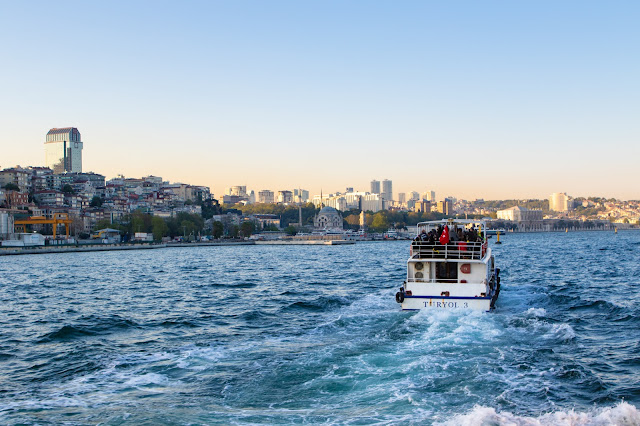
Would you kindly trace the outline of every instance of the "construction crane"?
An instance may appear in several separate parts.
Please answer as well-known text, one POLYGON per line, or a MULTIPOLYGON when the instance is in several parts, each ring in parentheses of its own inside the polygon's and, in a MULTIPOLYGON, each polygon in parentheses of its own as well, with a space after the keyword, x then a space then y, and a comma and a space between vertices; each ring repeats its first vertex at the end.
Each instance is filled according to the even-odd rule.
POLYGON ((57 233, 57 229, 58 225, 65 225, 66 237, 68 240, 69 236, 69 226, 73 221, 69 218, 67 213, 55 213, 52 219, 49 219, 43 216, 33 216, 27 219, 15 220, 14 223, 15 227, 22 230, 22 232, 26 232, 26 225, 40 225, 49 224, 53 225, 53 237, 55 240, 57 233))

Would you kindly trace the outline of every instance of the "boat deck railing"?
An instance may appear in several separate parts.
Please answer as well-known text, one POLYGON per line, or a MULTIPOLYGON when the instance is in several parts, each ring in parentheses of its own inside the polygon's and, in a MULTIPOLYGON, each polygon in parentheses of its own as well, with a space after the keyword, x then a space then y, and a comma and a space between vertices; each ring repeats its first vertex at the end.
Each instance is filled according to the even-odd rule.
POLYGON ((450 278, 442 278, 438 277, 432 278, 422 278, 408 277, 405 282, 412 283, 433 283, 431 284, 440 283, 447 283, 452 284, 456 283, 463 284, 479 284, 486 285, 486 279, 481 280, 483 281, 473 282, 469 283, 466 279, 450 278))
POLYGON ((425 241, 413 241, 411 245, 411 259, 463 259, 480 260, 484 258, 487 248, 487 242, 474 242, 452 241, 447 244, 443 245, 438 242, 433 243, 425 241))

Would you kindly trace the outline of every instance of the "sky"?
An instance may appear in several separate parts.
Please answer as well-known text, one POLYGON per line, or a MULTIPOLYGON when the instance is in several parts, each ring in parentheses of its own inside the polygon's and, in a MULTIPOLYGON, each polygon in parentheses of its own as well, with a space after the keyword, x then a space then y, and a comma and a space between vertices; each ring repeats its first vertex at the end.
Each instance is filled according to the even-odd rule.
POLYGON ((29 1, 0 1, 0 167, 44 165, 44 135, 52 127, 78 127, 84 143, 83 169, 114 177, 162 176, 165 180, 210 186, 216 198, 235 184, 256 190, 307 189, 313 194, 343 191, 348 187, 368 192, 371 180, 392 179, 394 193, 433 190, 438 197, 501 199, 547 198, 552 192, 640 200, 640 2, 634 1, 287 1, 29 1))

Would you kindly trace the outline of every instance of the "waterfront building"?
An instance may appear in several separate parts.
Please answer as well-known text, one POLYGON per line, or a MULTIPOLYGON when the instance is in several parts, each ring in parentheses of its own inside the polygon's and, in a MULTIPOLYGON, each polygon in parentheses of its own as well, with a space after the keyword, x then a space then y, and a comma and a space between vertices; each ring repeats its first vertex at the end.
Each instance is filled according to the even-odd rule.
POLYGON ((388 202, 394 201, 393 200, 392 181, 385 178, 382 182, 382 199, 388 202))
POLYGON ((83 144, 80 133, 77 128, 71 127, 65 128, 54 128, 50 129, 46 136, 45 147, 45 158, 46 166, 52 169, 54 173, 59 174, 66 172, 82 172, 82 154, 83 144))
POLYGON ((559 212, 565 212, 573 210, 573 199, 565 193, 553 193, 549 198, 549 210, 559 212))
POLYGON ((380 181, 374 180, 372 180, 371 183, 371 188, 370 192, 373 194, 381 194, 380 185, 380 181))
POLYGON ((320 211, 314 218, 314 227, 318 230, 343 230, 343 219, 340 213, 334 208, 329 206, 324 206, 320 211))
POLYGON ((4 240, 9 239, 14 232, 14 216, 7 212, 0 212, 0 239, 4 240))
POLYGON ((502 210, 498 210, 496 213, 498 219, 508 220, 517 222, 524 221, 542 221, 543 217, 543 213, 542 210, 531 210, 524 207, 516 206, 506 209, 502 210))
POLYGON ((279 216, 274 214, 255 214, 249 216, 249 219, 255 222, 258 226, 258 230, 260 230, 273 226, 280 228, 281 222, 279 216))
POLYGON ((274 196, 274 192, 269 190, 262 190, 258 192, 258 203, 260 203, 269 204, 274 203, 275 199, 274 196))

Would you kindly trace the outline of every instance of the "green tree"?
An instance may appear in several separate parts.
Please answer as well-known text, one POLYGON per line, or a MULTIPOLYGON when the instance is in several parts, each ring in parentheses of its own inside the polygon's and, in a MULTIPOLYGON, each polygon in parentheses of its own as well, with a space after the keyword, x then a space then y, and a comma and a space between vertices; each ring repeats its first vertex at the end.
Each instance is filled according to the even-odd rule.
POLYGON ((244 221, 240 226, 240 234, 244 237, 248 237, 252 235, 252 234, 255 230, 255 224, 251 221, 244 221))
POLYGON ((103 219, 95 223, 93 230, 98 230, 107 228, 111 228, 113 227, 111 221, 108 219, 103 219))
POLYGON ((70 184, 65 184, 62 188, 62 192, 66 194, 75 194, 75 192, 70 184))
POLYGON ((357 214, 351 214, 345 217, 344 220, 346 222, 348 229, 352 229, 356 230, 359 229, 360 222, 360 218, 359 213, 357 214))
POLYGON ((103 200, 98 196, 94 196, 91 200, 89 205, 91 206, 89 207, 101 207, 103 203, 103 200))
POLYGON ((20 189, 16 184, 12 183, 7 183, 4 187, 5 190, 12 191, 20 191, 20 189))
POLYGON ((376 232, 383 232, 389 229, 389 223, 387 218, 385 212, 379 212, 374 214, 370 227, 370 229, 376 232))
POLYGON ((169 228, 165 220, 155 215, 152 219, 152 231, 154 240, 158 241, 162 240, 163 237, 168 235, 169 228))
POLYGON ((213 227, 213 235, 215 239, 220 239, 223 234, 224 230, 224 226, 222 222, 218 221, 214 221, 212 225, 213 227))
POLYGON ((197 226, 193 221, 189 220, 184 220, 180 223, 181 229, 182 227, 183 236, 188 236, 196 233, 198 230, 197 226))
POLYGON ((293 226, 287 226, 284 230, 286 234, 292 236, 296 235, 297 231, 295 227, 293 226))

